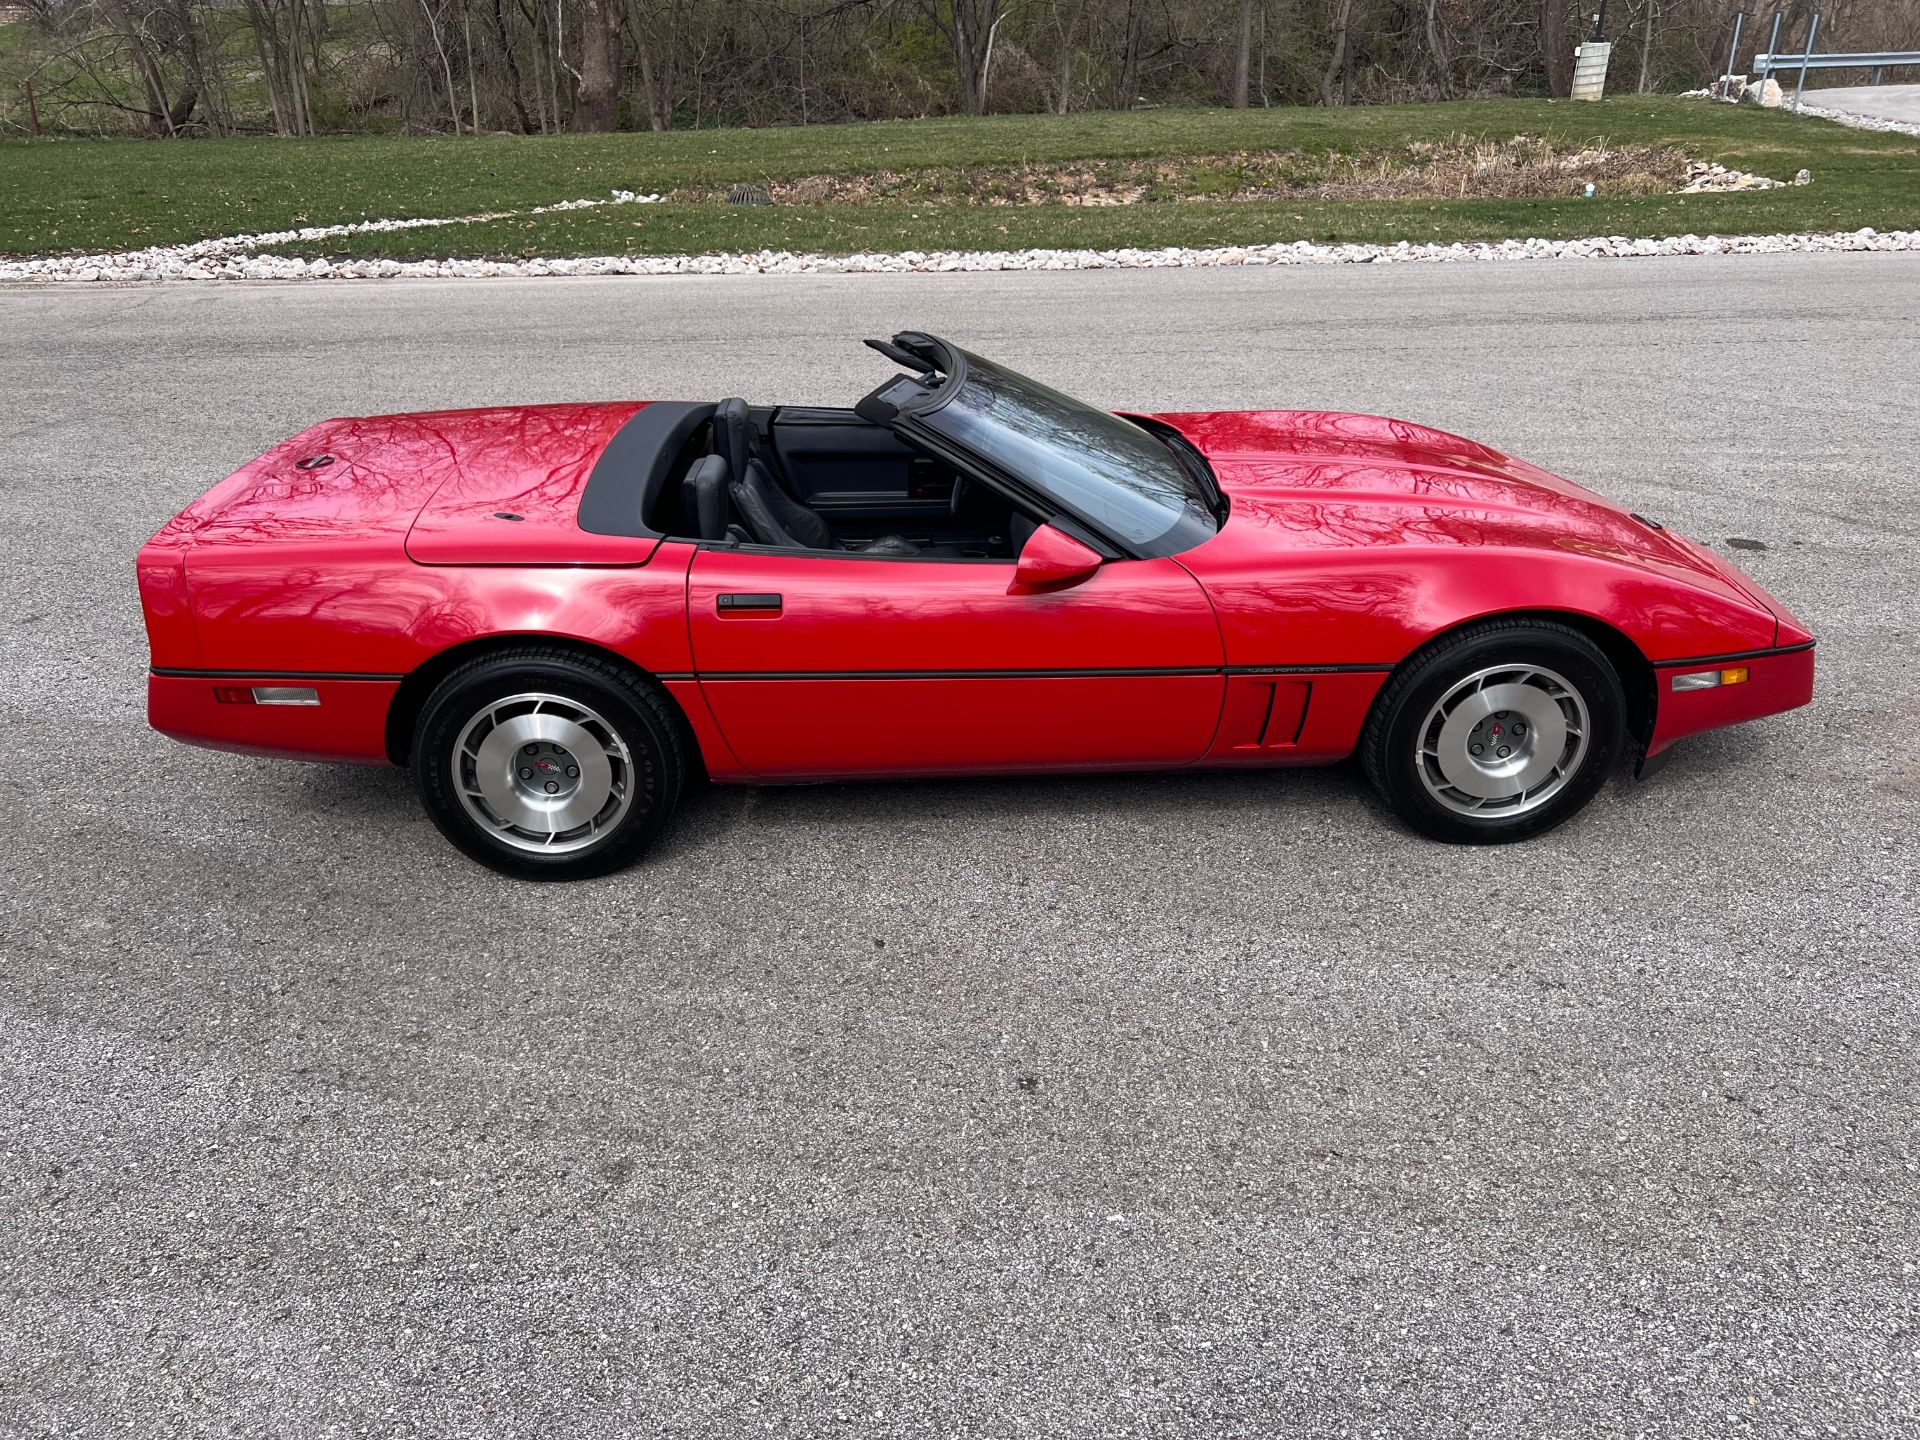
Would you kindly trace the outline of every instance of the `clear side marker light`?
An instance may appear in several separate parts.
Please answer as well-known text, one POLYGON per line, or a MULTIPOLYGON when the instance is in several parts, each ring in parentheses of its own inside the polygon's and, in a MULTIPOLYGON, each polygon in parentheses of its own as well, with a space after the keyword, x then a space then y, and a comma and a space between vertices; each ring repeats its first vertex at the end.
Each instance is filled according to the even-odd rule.
POLYGON ((1744 666, 1678 674, 1673 677, 1671 688, 1675 691, 1685 691, 1700 690, 1744 683, 1750 678, 1750 669, 1744 666))
POLYGON ((316 689, 311 687, 275 686, 257 686, 251 688, 252 702, 261 705, 304 706, 318 706, 320 702, 316 689))

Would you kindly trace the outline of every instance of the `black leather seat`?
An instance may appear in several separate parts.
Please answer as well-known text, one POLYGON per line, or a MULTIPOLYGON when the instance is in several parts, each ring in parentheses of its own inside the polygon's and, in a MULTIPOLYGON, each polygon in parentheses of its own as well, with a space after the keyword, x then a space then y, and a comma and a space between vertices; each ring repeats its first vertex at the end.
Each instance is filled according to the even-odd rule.
POLYGON ((776 547, 836 551, 855 551, 868 555, 913 556, 920 554, 920 548, 904 538, 893 534, 859 546, 840 541, 816 512, 789 497, 758 460, 749 460, 731 486, 731 495, 746 528, 756 543, 776 547))
POLYGON ((717 454, 710 454, 696 462, 682 481, 681 496, 682 525, 691 532, 691 538, 708 541, 718 541, 727 538, 730 510, 729 486, 731 474, 727 461, 717 454))
POLYGON ((717 403, 713 419, 712 458, 722 458, 730 473, 730 495, 755 543, 786 548, 850 551, 875 555, 910 556, 922 553, 919 546, 899 535, 887 535, 866 544, 850 544, 839 539, 815 511, 791 497, 753 453, 753 428, 746 400, 732 396, 717 403))

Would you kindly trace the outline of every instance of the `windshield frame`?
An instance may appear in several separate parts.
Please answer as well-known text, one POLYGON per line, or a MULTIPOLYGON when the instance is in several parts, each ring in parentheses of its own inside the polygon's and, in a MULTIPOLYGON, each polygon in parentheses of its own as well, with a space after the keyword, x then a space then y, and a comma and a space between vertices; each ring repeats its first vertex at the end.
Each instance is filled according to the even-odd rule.
MULTIPOLYGON (((1018 503, 1056 521, 1063 516, 1071 523, 1064 526, 1112 558, 1123 556, 1142 559, 1172 556, 1192 549, 1216 535, 1226 519, 1226 502, 1203 456, 1194 448, 1191 458, 1144 417, 1104 411, 992 361, 932 336, 915 335, 916 349, 933 350, 940 379, 936 385, 918 377, 922 392, 900 403, 890 425, 921 448, 936 449, 1018 503), (1084 507, 1046 482, 1048 477, 1017 473, 969 444, 956 428, 940 424, 940 414, 958 400, 977 370, 1012 379, 997 386, 982 378, 977 381, 1003 394, 1016 391, 1022 383, 1041 387, 1084 409, 1090 416, 1136 430, 1148 442, 1163 450, 1186 495, 1184 508, 1174 512, 1166 529, 1143 539, 1129 537, 1089 514, 1084 507)), ((1084 469, 1084 483, 1126 489, 1124 482, 1084 469)), ((1153 500, 1133 498, 1128 503, 1152 507, 1153 500)))

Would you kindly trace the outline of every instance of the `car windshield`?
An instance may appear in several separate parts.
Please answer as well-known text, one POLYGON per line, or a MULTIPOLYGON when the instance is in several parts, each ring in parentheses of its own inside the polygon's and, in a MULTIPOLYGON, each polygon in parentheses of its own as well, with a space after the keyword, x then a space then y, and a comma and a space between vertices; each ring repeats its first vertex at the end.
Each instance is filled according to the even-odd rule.
POLYGON ((1167 445, 1139 425, 1100 410, 970 352, 963 351, 958 386, 917 417, 931 429, 1059 504, 1062 509, 1113 537, 1140 556, 1165 556, 1188 549, 1214 534, 1218 526, 1204 485, 1167 445))

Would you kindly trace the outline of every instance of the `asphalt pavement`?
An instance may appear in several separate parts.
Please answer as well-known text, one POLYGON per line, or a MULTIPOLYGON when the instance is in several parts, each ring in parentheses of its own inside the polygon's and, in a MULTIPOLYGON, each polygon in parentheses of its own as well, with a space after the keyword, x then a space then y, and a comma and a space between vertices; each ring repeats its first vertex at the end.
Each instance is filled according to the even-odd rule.
MULTIPOLYGON (((1906 123, 1920 123, 1920 84, 1890 84, 1886 85, 1815 89, 1805 92, 1806 103, 1906 123)), ((1786 76, 1790 66, 1775 73, 1786 76)))
POLYGON ((1920 1432, 1920 1153, 1916 1138, 1920 642, 1920 256, 1863 255, 1329 269, 0 290, 0 844, 0 1434, 24 1436, 1548 1436, 1912 1435, 1920 1432), (705 791, 641 867, 583 886, 520 885, 474 867, 437 837, 402 773, 258 761, 177 746, 147 731, 133 551, 176 508, 261 449, 322 416, 490 402, 641 396, 847 403, 885 373, 860 336, 930 328, 1114 408, 1299 406, 1370 410, 1439 423, 1532 458, 1727 551, 1820 634, 1818 698, 1809 710, 1690 742, 1653 783, 1617 780, 1575 824, 1498 852, 1440 847, 1398 829, 1349 770, 705 791))

